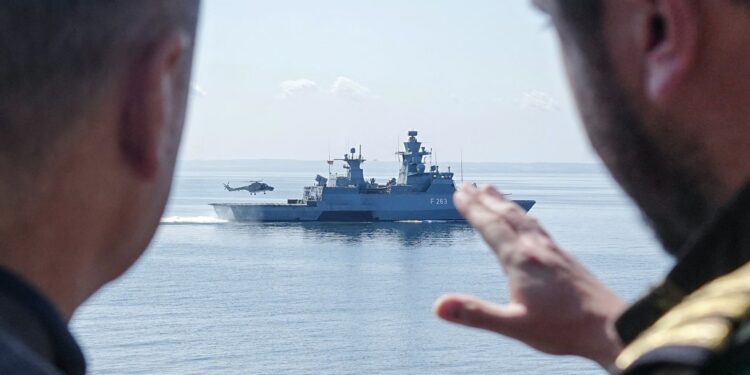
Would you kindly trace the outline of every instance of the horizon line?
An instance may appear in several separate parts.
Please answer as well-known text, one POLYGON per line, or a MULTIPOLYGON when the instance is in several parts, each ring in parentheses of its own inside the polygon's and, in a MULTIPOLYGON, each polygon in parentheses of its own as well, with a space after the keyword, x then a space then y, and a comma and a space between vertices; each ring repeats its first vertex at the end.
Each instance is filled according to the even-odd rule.
MULTIPOLYGON (((267 162, 271 161, 282 162, 325 162, 325 159, 295 159, 273 158, 256 158, 218 159, 179 159, 178 162, 215 162, 238 161, 250 161, 267 162)), ((463 163, 488 164, 494 163, 499 164, 568 164, 591 165, 602 165, 602 161, 595 161, 591 162, 583 161, 530 161, 526 162, 522 161, 470 161, 464 160, 463 163)), ((387 160, 371 159, 366 161, 374 162, 399 163, 393 160, 387 160)), ((455 161, 440 162, 439 164, 457 163, 461 163, 460 159, 455 161)))

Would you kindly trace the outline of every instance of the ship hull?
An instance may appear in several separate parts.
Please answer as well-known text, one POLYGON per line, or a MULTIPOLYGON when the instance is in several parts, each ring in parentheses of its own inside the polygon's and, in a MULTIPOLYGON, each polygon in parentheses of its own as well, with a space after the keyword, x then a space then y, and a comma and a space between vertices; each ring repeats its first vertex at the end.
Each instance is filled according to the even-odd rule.
MULTIPOLYGON (((406 198, 402 201, 391 197, 388 201, 373 199, 372 204, 332 204, 321 202, 316 205, 300 204, 212 204, 217 214, 221 219, 237 222, 384 222, 407 221, 465 221, 453 205, 452 200, 445 198, 428 198, 416 199, 416 204, 414 197, 406 198)), ((517 204, 527 211, 534 207, 535 201, 529 200, 516 200, 517 204)))

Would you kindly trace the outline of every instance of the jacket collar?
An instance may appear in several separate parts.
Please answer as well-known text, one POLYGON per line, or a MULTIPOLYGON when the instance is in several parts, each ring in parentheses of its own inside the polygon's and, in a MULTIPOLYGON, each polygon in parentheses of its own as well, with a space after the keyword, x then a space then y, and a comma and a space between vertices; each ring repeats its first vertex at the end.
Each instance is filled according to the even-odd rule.
POLYGON ((42 294, 16 274, 0 267, 0 331, 12 337, 57 368, 63 373, 73 375, 84 374, 86 370, 85 360, 80 348, 69 331, 67 323, 55 307, 42 294))
POLYGON ((647 295, 631 306, 616 322, 616 328, 624 344, 628 344, 669 310, 703 285, 719 277, 734 271, 750 261, 750 185, 748 185, 728 204, 722 209, 686 244, 676 265, 670 272, 664 282, 656 287, 647 295))

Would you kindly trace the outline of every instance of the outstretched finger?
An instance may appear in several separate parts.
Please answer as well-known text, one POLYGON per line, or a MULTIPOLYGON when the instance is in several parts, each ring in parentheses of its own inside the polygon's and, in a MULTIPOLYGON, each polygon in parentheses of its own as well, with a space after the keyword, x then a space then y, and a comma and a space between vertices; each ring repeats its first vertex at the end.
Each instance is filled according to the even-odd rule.
POLYGON ((516 337, 518 333, 522 332, 526 314, 526 308, 518 304, 513 304, 504 306, 485 301, 474 296, 462 295, 445 295, 437 300, 434 307, 435 314, 442 319, 450 322, 467 326, 491 331, 511 337, 516 337))
POLYGON ((501 216, 490 210, 478 200, 478 192, 472 188, 459 190, 454 196, 454 202, 457 209, 466 219, 470 224, 478 230, 488 244, 496 251, 500 251, 499 247, 508 242, 516 240, 517 234, 510 224, 501 216))
POLYGON ((477 195, 478 201, 486 207, 490 211, 500 216, 512 226, 516 231, 520 231, 526 227, 524 223, 526 219, 526 214, 524 210, 515 203, 507 199, 493 187, 487 186, 477 195))
POLYGON ((480 202, 487 206, 490 210, 503 216, 513 227, 518 232, 537 232, 547 237, 547 233, 536 218, 527 214, 526 211, 513 201, 509 200, 500 192, 492 186, 486 186, 479 195, 480 202))

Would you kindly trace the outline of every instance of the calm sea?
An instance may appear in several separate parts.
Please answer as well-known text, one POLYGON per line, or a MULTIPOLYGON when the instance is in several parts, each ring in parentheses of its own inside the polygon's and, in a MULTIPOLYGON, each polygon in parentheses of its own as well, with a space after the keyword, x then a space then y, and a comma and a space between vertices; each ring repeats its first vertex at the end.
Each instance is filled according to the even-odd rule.
MULTIPOLYGON (((121 279, 103 289, 78 312, 71 324, 86 353, 92 374, 600 374, 605 373, 583 359, 547 357, 501 336, 453 326, 435 319, 430 310, 434 300, 444 292, 466 292, 497 301, 506 301, 506 282, 493 256, 476 233, 465 225, 442 223, 351 224, 235 224, 216 219, 208 202, 278 201, 301 196, 302 187, 312 183, 316 173, 328 174, 326 164, 314 162, 248 161, 216 162, 183 162, 178 170, 173 194, 158 234, 145 256, 121 279), (244 192, 230 193, 222 190, 222 182, 238 183, 259 178, 277 188, 272 194, 250 197, 244 192)), ((566 165, 465 164, 464 177, 467 182, 494 183, 515 198, 530 198, 539 201, 532 213, 540 218, 559 243, 578 257, 619 294, 632 301, 665 273, 671 264, 642 222, 638 213, 598 165, 566 165)), ((376 162, 367 164, 366 175, 384 181, 397 173, 395 163, 376 162)))

